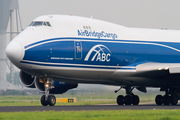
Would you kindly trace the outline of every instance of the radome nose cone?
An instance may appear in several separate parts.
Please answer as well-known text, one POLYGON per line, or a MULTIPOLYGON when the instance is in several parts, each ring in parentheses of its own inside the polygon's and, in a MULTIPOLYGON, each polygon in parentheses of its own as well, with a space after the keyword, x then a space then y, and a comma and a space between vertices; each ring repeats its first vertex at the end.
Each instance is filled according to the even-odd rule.
POLYGON ((14 63, 15 62, 20 62, 18 61, 22 58, 23 50, 22 46, 17 42, 15 41, 11 41, 7 46, 5 51, 7 56, 8 57, 10 61, 14 63))

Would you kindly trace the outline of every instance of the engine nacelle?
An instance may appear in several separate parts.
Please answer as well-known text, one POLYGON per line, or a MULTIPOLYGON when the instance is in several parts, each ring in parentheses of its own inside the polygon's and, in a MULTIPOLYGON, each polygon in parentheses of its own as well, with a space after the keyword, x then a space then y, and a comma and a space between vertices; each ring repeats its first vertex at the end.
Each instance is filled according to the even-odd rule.
POLYGON ((34 76, 33 78, 30 74, 28 74, 22 71, 20 71, 19 76, 19 77, 21 84, 25 86, 25 87, 34 88, 35 88, 34 80, 34 76))
MULTIPOLYGON (((62 82, 58 81, 54 81, 53 84, 54 88, 50 89, 49 93, 52 94, 60 94, 64 93, 70 89, 77 88, 78 84, 70 83, 62 82)), ((38 77, 35 77, 35 81, 34 81, 35 83, 35 87, 41 92, 45 92, 45 88, 44 83, 41 83, 38 77)))

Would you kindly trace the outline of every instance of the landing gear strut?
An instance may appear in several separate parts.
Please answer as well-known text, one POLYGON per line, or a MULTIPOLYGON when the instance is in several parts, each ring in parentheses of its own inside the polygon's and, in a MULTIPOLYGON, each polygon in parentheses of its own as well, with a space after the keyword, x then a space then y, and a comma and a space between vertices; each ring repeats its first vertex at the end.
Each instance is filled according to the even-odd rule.
MULTIPOLYGON (((117 98, 117 104, 120 105, 125 105, 123 104, 128 105, 132 105, 130 104, 134 105, 138 105, 139 103, 139 97, 138 96, 133 94, 132 91, 134 88, 129 87, 125 87, 126 93, 127 95, 124 97, 123 95, 119 95, 117 98)), ((117 92, 116 90, 115 92, 117 92)))
POLYGON ((44 83, 45 89, 45 95, 42 95, 41 100, 41 104, 44 106, 48 106, 46 105, 53 106, 56 104, 56 97, 53 95, 49 95, 49 90, 55 87, 53 85, 53 80, 52 80, 48 78, 47 79, 46 81, 45 79, 45 85, 44 83))

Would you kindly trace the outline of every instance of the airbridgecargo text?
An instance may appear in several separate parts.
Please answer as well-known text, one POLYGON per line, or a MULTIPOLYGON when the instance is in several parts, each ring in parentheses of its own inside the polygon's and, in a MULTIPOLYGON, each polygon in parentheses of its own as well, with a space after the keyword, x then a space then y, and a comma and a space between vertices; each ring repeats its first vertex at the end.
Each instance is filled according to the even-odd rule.
POLYGON ((82 31, 84 30, 78 30, 78 36, 84 36, 93 37, 97 37, 99 39, 103 37, 106 38, 110 38, 115 39, 119 37, 114 33, 107 33, 103 31, 99 32, 93 31, 89 30, 91 31, 86 30, 82 31))

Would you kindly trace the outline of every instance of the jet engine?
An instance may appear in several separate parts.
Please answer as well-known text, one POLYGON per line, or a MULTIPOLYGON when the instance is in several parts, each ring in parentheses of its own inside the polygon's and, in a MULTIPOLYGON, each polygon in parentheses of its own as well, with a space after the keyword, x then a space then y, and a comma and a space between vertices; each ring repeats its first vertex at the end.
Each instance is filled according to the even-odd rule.
MULTIPOLYGON (((53 81, 52 85, 55 87, 49 90, 50 95, 51 94, 60 94, 64 93, 70 89, 77 88, 78 84, 73 83, 69 83, 57 81, 53 81)), ((35 82, 34 80, 35 84, 35 87, 41 92, 45 92, 45 88, 44 83, 43 84, 41 79, 38 78, 40 77, 35 77, 35 82)))
MULTIPOLYGON (((37 77, 31 77, 33 76, 22 71, 20 71, 19 75, 20 81, 22 84, 23 85, 26 87, 32 88, 36 88, 37 90, 41 92, 45 92, 45 89, 44 82, 41 78, 37 77)), ((53 88, 51 89, 50 89, 49 93, 52 94, 60 94, 64 93, 70 89, 77 88, 78 84, 73 83, 69 83, 57 81, 53 81, 52 84, 53 88)))
POLYGON ((21 84, 25 86, 25 87, 34 88, 35 88, 34 79, 35 78, 31 76, 31 75, 26 73, 22 71, 20 71, 19 76, 21 84))

